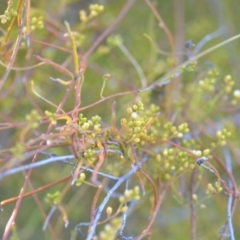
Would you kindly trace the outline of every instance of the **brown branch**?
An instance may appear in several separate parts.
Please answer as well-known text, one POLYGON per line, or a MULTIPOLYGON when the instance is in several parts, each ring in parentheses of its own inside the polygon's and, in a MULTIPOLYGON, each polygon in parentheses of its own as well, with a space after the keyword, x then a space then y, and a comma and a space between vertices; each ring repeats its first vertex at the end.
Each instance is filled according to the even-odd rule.
POLYGON ((22 32, 22 28, 24 16, 22 16, 21 23, 21 27, 20 25, 19 30, 16 41, 15 42, 12 54, 10 60, 8 64, 5 72, 1 80, 0 81, 0 92, 2 88, 11 70, 11 69, 13 66, 18 50, 21 42, 23 33, 22 32))
POLYGON ((163 184, 160 194, 159 194, 157 203, 151 216, 150 215, 150 220, 147 226, 138 237, 137 237, 132 240, 140 240, 149 233, 150 230, 153 224, 156 217, 158 211, 165 195, 170 183, 170 181, 167 181, 167 182, 163 184))
POLYGON ((166 25, 164 21, 160 15, 157 11, 155 7, 151 1, 149 0, 145 0, 145 1, 155 16, 159 22, 159 27, 162 28, 166 35, 168 39, 171 50, 171 51, 174 55, 175 51, 174 40, 172 34, 166 25))
MULTIPOLYGON (((22 197, 23 198, 33 195, 39 192, 41 192, 56 185, 66 181, 70 179, 71 179, 71 175, 69 175, 59 180, 52 183, 47 184, 38 188, 34 190, 23 194, 22 197)), ((18 196, 10 198, 1 202, 0 205, 1 207, 15 201, 19 199, 19 194, 18 196)))
MULTIPOLYGON (((97 202, 101 193, 106 180, 107 179, 103 180, 101 184, 98 186, 98 190, 97 190, 95 195, 93 199, 93 202, 91 208, 91 217, 90 222, 93 222, 96 209, 97 202)), ((91 225, 89 225, 88 232, 89 233, 91 229, 91 225)))

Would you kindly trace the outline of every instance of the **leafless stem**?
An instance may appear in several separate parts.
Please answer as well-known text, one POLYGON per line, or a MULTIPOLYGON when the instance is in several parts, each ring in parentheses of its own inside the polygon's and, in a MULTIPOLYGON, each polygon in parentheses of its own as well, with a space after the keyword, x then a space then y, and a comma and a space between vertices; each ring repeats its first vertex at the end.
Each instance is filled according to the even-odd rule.
POLYGON ((196 168, 194 168, 191 175, 189 190, 190 194, 190 218, 191 234, 191 240, 196 240, 196 215, 195 204, 192 198, 192 197, 194 193, 194 189, 196 178, 197 172, 196 168))
MULTIPOLYGON (((139 167, 139 166, 136 165, 124 175, 121 177, 119 179, 115 184, 109 191, 104 199, 98 208, 93 222, 91 224, 91 231, 89 232, 87 237, 86 240, 92 240, 93 236, 94 236, 97 224, 100 218, 104 208, 108 202, 112 195, 118 187, 130 177, 137 171, 138 171, 139 167)), ((78 228, 78 226, 75 227, 78 228)))

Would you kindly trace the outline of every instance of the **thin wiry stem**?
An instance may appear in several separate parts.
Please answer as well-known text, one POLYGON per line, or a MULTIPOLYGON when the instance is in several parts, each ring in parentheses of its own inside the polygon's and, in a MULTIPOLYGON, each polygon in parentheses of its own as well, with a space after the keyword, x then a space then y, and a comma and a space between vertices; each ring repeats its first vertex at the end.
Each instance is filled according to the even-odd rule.
POLYGON ((143 71, 141 67, 136 60, 131 54, 125 46, 121 43, 119 43, 118 46, 119 48, 124 54, 132 64, 136 70, 139 76, 141 83, 141 87, 144 88, 147 86, 147 81, 143 71))
MULTIPOLYGON (((91 223, 94 219, 94 214, 96 210, 96 208, 97 202, 102 191, 103 187, 105 183, 105 180, 103 180, 103 182, 98 186, 98 190, 97 190, 93 199, 93 202, 91 208, 91 221, 90 219, 91 223)), ((91 226, 89 225, 88 233, 89 232, 91 231, 91 226)))
MULTIPOLYGON (((120 231, 119 230, 119 235, 123 238, 124 237, 123 234, 123 229, 125 228, 127 216, 127 211, 125 212, 123 212, 122 219, 122 225, 120 231)), ((129 186, 129 182, 127 179, 126 184, 125 191, 128 190, 129 186)), ((127 206, 127 203, 125 202, 124 206, 127 206)))
POLYGON ((189 190, 190 194, 190 217, 191 233, 191 240, 196 240, 196 212, 194 200, 193 201, 194 188, 196 180, 197 171, 196 168, 194 168, 191 175, 189 190))
POLYGON ((194 56, 190 59, 186 61, 172 70, 170 71, 162 77, 158 79, 145 89, 139 90, 139 92, 142 92, 151 90, 157 86, 160 86, 168 83, 172 81, 171 80, 178 76, 181 72, 181 68, 184 66, 186 66, 192 62, 197 60, 211 52, 233 41, 239 38, 240 38, 240 34, 238 34, 212 47, 202 52, 201 52, 195 56, 194 56))
MULTIPOLYGON (((25 165, 14 168, 4 171, 1 173, 0 174, 0 180, 7 176, 15 174, 22 171, 40 167, 50 163, 57 162, 62 162, 67 163, 71 165, 75 166, 75 164, 69 162, 70 159, 74 159, 76 158, 75 155, 67 155, 63 156, 51 157, 50 158, 40 161, 25 165)), ((110 175, 98 172, 97 173, 97 174, 114 180, 118 180, 118 178, 110 175)), ((114 153, 122 155, 122 153, 118 150, 106 149, 106 152, 109 153, 114 153)), ((91 172, 95 172, 92 169, 85 167, 82 166, 81 169, 84 170, 91 172)), ((100 153, 99 152, 101 151, 97 150, 95 152, 96 155, 100 153)))
POLYGON ((123 213, 122 218, 122 225, 120 230, 119 231, 119 235, 121 238, 121 240, 131 240, 134 238, 132 237, 128 237, 124 236, 124 233, 123 232, 126 225, 127 218, 133 210, 136 205, 138 201, 133 200, 135 201, 131 201, 129 205, 128 203, 128 209, 127 211, 123 213))
POLYGON ((196 46, 192 53, 193 56, 199 53, 202 48, 205 44, 213 39, 218 37, 222 35, 226 29, 223 27, 220 28, 212 33, 206 35, 196 46))
MULTIPOLYGON (((103 211, 103 210, 108 202, 112 195, 119 186, 129 178, 137 171, 138 171, 139 167, 138 165, 134 165, 133 168, 124 175, 121 177, 119 179, 115 184, 109 191, 104 199, 98 208, 93 222, 91 224, 91 230, 88 235, 86 239, 87 240, 92 240, 93 237, 95 233, 96 227, 103 211)), ((76 229, 78 229, 79 224, 78 226, 77 224, 76 229)))
POLYGON ((145 1, 157 19, 158 19, 159 23, 159 27, 162 28, 166 35, 168 39, 172 54, 173 52, 174 54, 175 50, 174 41, 173 36, 169 29, 168 28, 160 15, 157 11, 155 7, 151 1, 149 0, 145 0, 145 1))
MULTIPOLYGON (((233 195, 231 194, 228 195, 227 212, 227 222, 229 230, 229 237, 231 240, 235 240, 234 233, 234 231, 232 223, 232 215, 233 199, 233 195)), ((229 172, 232 173, 231 158, 230 153, 227 147, 224 147, 223 149, 225 161, 226 167, 229 172)), ((233 184, 231 180, 228 177, 228 186, 231 190, 233 188, 233 184)))
MULTIPOLYGON (((47 184, 31 191, 29 192, 24 193, 22 197, 22 198, 29 197, 27 196, 33 195, 33 196, 37 193, 41 192, 47 189, 52 187, 69 180, 70 178, 71 180, 71 175, 69 175, 61 179, 56 181, 49 184, 47 184)), ((13 197, 11 198, 0 202, 0 205, 1 207, 5 205, 15 201, 19 199, 19 196, 15 197, 13 197)), ((44 217, 45 219, 45 215, 44 213, 44 217)))
POLYGON ((23 11, 23 13, 21 21, 21 27, 20 25, 18 35, 17 37, 10 60, 8 64, 5 72, 1 80, 0 81, 0 92, 2 88, 12 68, 18 51, 22 38, 23 34, 23 23, 25 16, 25 11, 23 11))
POLYGON ((140 240, 149 233, 150 230, 153 224, 159 209, 165 195, 167 190, 170 183, 170 181, 167 181, 162 187, 161 191, 158 197, 157 203, 154 208, 154 210, 152 214, 149 219, 149 221, 147 226, 138 237, 134 238, 134 240, 140 240))
POLYGON ((49 223, 50 219, 56 210, 57 210, 57 206, 53 206, 49 212, 45 220, 42 230, 45 231, 49 223))

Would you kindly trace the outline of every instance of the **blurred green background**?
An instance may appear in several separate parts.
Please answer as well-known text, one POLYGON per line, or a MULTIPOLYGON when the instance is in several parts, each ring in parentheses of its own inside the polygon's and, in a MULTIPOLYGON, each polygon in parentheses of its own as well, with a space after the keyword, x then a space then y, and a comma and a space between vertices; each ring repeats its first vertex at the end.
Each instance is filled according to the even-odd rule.
MULTIPOLYGON (((239 19, 240 0, 223 1, 215 0, 196 1, 186 0, 154 0, 153 3, 173 36, 177 65, 187 60, 185 43, 189 40, 196 45, 209 34, 218 31, 219 35, 205 44, 201 50, 209 48, 239 33, 239 19)), ((40 1, 32 0, 32 16, 43 16, 44 29, 32 31, 30 38, 69 48, 69 42, 63 36, 66 32, 64 21, 69 22, 72 31, 76 32, 79 42, 78 51, 80 55, 86 52, 97 38, 117 17, 128 0, 93 1, 87 0, 44 0, 40 1), (88 6, 93 3, 104 5, 104 11, 85 26, 80 25, 79 14, 80 9, 88 11, 88 6)), ((120 35, 124 45, 141 67, 149 85, 171 70, 172 66, 171 50, 165 33, 158 25, 157 20, 145 1, 137 0, 109 36, 120 35), (156 50, 170 53, 165 55, 156 50), (154 43, 149 40, 146 36, 150 37, 154 43)), ((30 81, 34 80, 36 90, 44 97, 56 104, 60 102, 64 95, 66 87, 49 80, 50 77, 68 80, 66 76, 49 65, 43 65, 34 70, 24 71, 11 71, 3 89, 6 97, 0 99, 0 119, 2 123, 8 122, 20 123, 25 121, 25 117, 36 105, 43 111, 53 111, 56 109, 35 96, 30 90, 30 81), (10 93, 6 91, 11 88, 10 93)), ((111 77, 104 91, 104 96, 131 90, 143 88, 136 70, 128 59, 118 47, 111 46, 105 38, 95 51, 88 57, 82 94, 82 107, 100 100, 100 92, 102 85, 102 76, 106 73, 110 73, 111 77)), ((190 216, 189 204, 176 196, 174 191, 170 190, 165 197, 153 227, 152 239, 190 239, 190 216)), ((67 212, 69 220, 69 226, 65 228, 60 214, 57 210, 50 220, 57 234, 57 239, 69 239, 76 225, 80 222, 85 222, 89 221, 90 210, 95 190, 86 185, 79 187, 71 186, 61 202, 67 212)), ((221 75, 231 74, 235 80, 235 87, 239 89, 240 40, 236 40, 206 55, 199 60, 196 72, 183 74, 180 78, 184 86, 193 83, 196 79, 200 79, 204 73, 213 66, 219 70, 221 75)), ((226 220, 226 205, 227 197, 223 192, 204 201, 206 208, 202 210, 198 204, 196 208, 197 230, 197 240, 218 239, 218 233, 226 220)), ((23 199, 16 221, 17 231, 19 239, 51 239, 49 230, 42 231, 44 221, 33 197, 23 199)), ((30 50, 25 47, 23 42, 21 48, 18 52, 14 66, 19 67, 29 66, 38 63, 33 55, 36 54, 60 64, 66 64, 69 71, 74 68, 68 53, 35 42, 31 42, 30 50)), ((60 163, 55 163, 40 168, 33 171, 28 191, 57 180, 69 174, 72 168, 60 163)), ((235 127, 235 135, 230 144, 234 150, 233 174, 238 185, 239 181, 239 152, 238 147, 240 119, 238 115, 239 106, 232 112, 219 113, 217 108, 210 114, 211 124, 218 124, 222 121, 231 121, 235 127)), ((144 201, 134 209, 127 222, 124 232, 127 236, 136 236, 143 230, 149 220, 150 196, 144 196, 144 201)), ((24 175, 19 173, 0 180, 0 197, 1 201, 18 195, 24 181, 24 175)), ((177 90, 182 99, 186 101, 186 115, 193 118, 193 128, 198 128, 204 122, 197 122, 203 114, 200 109, 191 105, 195 89, 185 91, 177 90)), ((84 111, 84 115, 88 117, 98 114, 106 126, 110 124, 113 98, 84 111)), ((18 140, 20 132, 19 128, 1 129, 0 138, 0 148, 5 149, 14 146, 18 140)), ((117 108, 117 121, 124 116, 127 107, 138 97, 131 95, 126 95, 115 99, 117 108)), ((14 207, 14 202, 5 206, 0 214, 0 234, 2 234, 14 207)), ((45 213, 49 212, 51 208, 44 200, 47 192, 61 191, 67 183, 63 183, 37 194, 42 203, 45 213)), ((161 99, 162 89, 157 89, 149 93, 144 93, 143 96, 151 94, 150 101, 161 106, 161 99)), ((240 239, 240 220, 236 209, 233 221, 236 239, 240 239)), ((189 186, 190 172, 179 183, 178 188, 184 193, 189 186)), ((210 173, 200 169, 204 173, 201 183, 204 187, 210 181, 215 179, 210 173)), ((74 98, 72 94, 64 106, 65 111, 72 110, 74 98)), ((59 148, 51 150, 58 155, 69 154, 69 148, 59 148)), ((16 25, 10 37, 9 47, 14 43, 18 29, 16 25)), ((0 12, 2 15, 7 6, 7 1, 0 1, 0 12)), ((8 25, 1 25, 0 37, 3 37, 8 25)), ((35 136, 46 130, 46 125, 36 131, 35 136)), ((2 77, 6 69, 0 65, 0 74, 2 77)), ((200 197, 204 195, 204 188, 198 188, 200 197)), ((178 101, 178 97, 172 94, 171 99, 178 101)), ((194 45, 187 51, 194 52, 194 45)), ((219 148, 216 154, 223 155, 219 148)), ((8 62, 2 55, 2 61, 8 62)), ((44 155, 39 159, 46 159, 44 155)))

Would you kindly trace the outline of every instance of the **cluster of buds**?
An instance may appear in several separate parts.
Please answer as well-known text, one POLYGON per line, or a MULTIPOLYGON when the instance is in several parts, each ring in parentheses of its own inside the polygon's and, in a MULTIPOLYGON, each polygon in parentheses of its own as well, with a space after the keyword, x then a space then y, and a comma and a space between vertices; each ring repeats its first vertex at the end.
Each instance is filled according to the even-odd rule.
POLYGON ((140 199, 140 191, 139 186, 135 186, 133 189, 129 189, 125 190, 124 195, 120 196, 119 198, 119 202, 122 204, 132 200, 135 200, 136 201, 140 199))
POLYGON ((163 137, 164 139, 177 138, 175 137, 182 138, 184 134, 189 132, 188 124, 186 123, 184 123, 178 126, 179 127, 174 126, 171 122, 168 122, 163 125, 163 130, 164 130, 162 138, 163 137))
POLYGON ((202 80, 200 80, 198 84, 199 84, 200 90, 206 92, 213 92, 215 87, 216 80, 219 75, 219 71, 218 73, 217 69, 211 69, 213 70, 209 70, 206 77, 202 80))
POLYGON ((3 24, 7 23, 9 21, 13 18, 17 16, 18 14, 13 7, 13 4, 9 4, 3 15, 0 15, 0 22, 3 24))
POLYGON ((51 120, 51 124, 56 125, 57 123, 55 114, 56 116, 56 114, 51 112, 47 110, 45 112, 46 117, 49 118, 50 122, 51 120))
POLYGON ((45 199, 45 201, 49 204, 53 206, 59 204, 60 200, 60 192, 58 191, 54 192, 56 193, 50 194, 52 193, 47 193, 47 195, 45 199))
POLYGON ((226 77, 225 75, 224 82, 224 89, 226 93, 231 93, 232 91, 232 89, 235 83, 233 80, 231 75, 227 75, 226 77))
POLYGON ((114 218, 110 223, 105 225, 103 230, 99 233, 99 238, 97 239, 102 240, 111 240, 115 239, 117 231, 121 228, 122 220, 119 218, 114 218))
POLYGON ((196 68, 197 64, 197 62, 195 61, 190 62, 188 65, 186 65, 182 66, 181 69, 182 72, 194 72, 196 68))
POLYGON ((161 162, 159 170, 164 180, 168 180, 172 178, 173 175, 174 177, 176 173, 179 173, 185 170, 192 169, 194 168, 194 165, 186 152, 180 150, 175 148, 168 148, 164 149, 163 149, 162 153, 157 155, 157 162, 161 162))
MULTIPOLYGON (((42 16, 38 16, 38 17, 35 16, 31 18, 30 23, 30 30, 32 31, 36 30, 40 30, 44 28, 43 22, 43 18, 42 16)), ((27 35, 28 34, 26 25, 24 28, 23 26, 23 34, 27 35)))
POLYGON ((141 139, 144 139, 148 137, 147 132, 146 124, 147 122, 147 118, 144 116, 142 116, 141 111, 145 110, 144 109, 143 103, 140 100, 139 102, 135 104, 131 107, 127 108, 127 112, 129 115, 129 119, 123 118, 121 120, 122 129, 126 129, 124 130, 128 132, 127 133, 124 137, 126 137, 126 141, 128 142, 132 142, 136 144, 141 143, 141 139))
POLYGON ((34 109, 30 112, 30 113, 25 116, 27 117, 25 117, 28 124, 27 126, 28 128, 32 128, 33 129, 38 127, 39 126, 39 122, 41 118, 41 117, 38 112, 34 109))
POLYGON ((226 139, 230 137, 232 135, 230 131, 225 128, 224 128, 221 130, 217 131, 216 135, 217 139, 217 145, 223 146, 226 145, 226 139))
POLYGON ((82 112, 80 115, 79 113, 79 118, 78 125, 79 125, 81 129, 86 130, 91 130, 91 129, 95 132, 99 132, 101 131, 101 127, 100 120, 101 122, 101 117, 97 115, 92 117, 90 120, 89 120, 83 116, 82 112))
POLYGON ((91 163, 95 161, 96 157, 94 151, 92 149, 88 148, 84 153, 83 155, 85 159, 87 159, 90 163, 91 161, 91 163))
POLYGON ((213 186, 210 182, 207 186, 206 194, 211 194, 209 193, 215 194, 221 192, 223 189, 221 186, 220 182, 215 182, 215 186, 213 186))
POLYGON ((84 10, 79 11, 79 15, 81 22, 85 23, 89 21, 91 19, 97 16, 104 10, 104 6, 103 5, 95 4, 90 4, 89 7, 89 14, 84 10))
POLYGON ((77 178, 75 183, 77 187, 78 186, 81 186, 84 181, 86 176, 85 173, 80 173, 80 174, 77 178))

